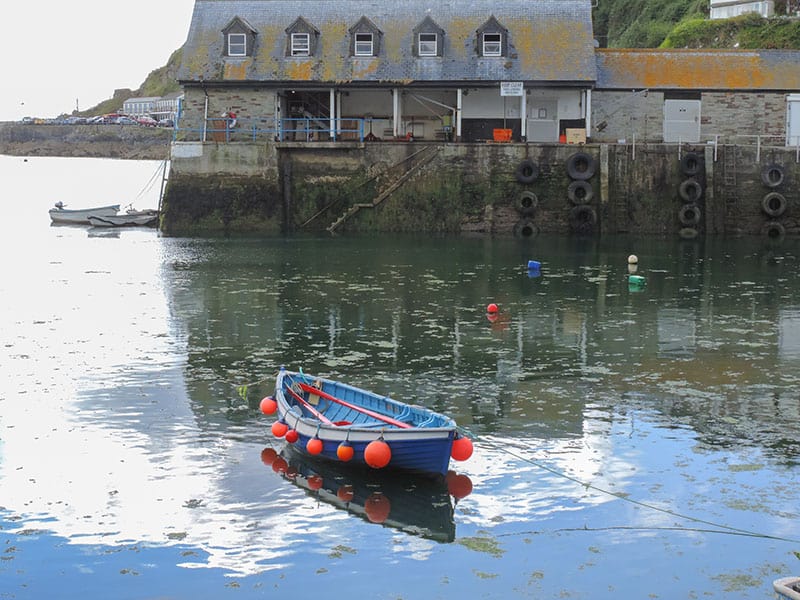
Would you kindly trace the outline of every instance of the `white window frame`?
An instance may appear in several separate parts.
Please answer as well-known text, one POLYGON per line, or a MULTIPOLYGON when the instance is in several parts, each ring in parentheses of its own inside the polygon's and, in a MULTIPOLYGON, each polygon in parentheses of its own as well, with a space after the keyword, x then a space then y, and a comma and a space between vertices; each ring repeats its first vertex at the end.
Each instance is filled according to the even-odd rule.
POLYGON ((227 37, 228 45, 228 56, 247 56, 247 36, 243 33, 229 33, 227 37), (241 48, 240 52, 237 50, 241 48), (235 37, 237 41, 234 41, 235 37), (235 52, 234 48, 237 49, 235 52))
POLYGON ((497 57, 502 56, 502 34, 497 32, 487 32, 482 34, 482 47, 483 51, 482 55, 486 57, 497 57), (496 37, 498 39, 486 39, 491 36, 492 38, 496 37))
POLYGON ((437 56, 438 50, 438 34, 434 33, 419 33, 418 40, 418 52, 419 56, 437 56))
POLYGON ((373 33, 354 33, 354 56, 374 56, 374 50, 373 33))
POLYGON ((310 56, 310 34, 306 33, 291 33, 291 56, 310 56))

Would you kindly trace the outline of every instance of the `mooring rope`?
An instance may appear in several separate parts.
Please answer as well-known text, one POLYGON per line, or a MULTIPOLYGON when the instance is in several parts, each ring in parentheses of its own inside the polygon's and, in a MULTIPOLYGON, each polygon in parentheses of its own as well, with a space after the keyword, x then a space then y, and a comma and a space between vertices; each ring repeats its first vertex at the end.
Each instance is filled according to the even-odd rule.
MULTIPOLYGON (((481 439, 462 427, 458 430, 483 444, 550 473, 573 482, 585 488, 619 499, 637 506, 693 522, 717 528, 714 532, 732 534, 750 537, 755 537, 780 541, 796 544, 800 544, 800 539, 796 539, 762 533, 727 525, 688 515, 632 498, 620 492, 615 492, 581 480, 555 468, 551 467, 531 458, 521 455, 505 446, 500 445, 488 440, 481 439)), ((683 528, 674 528, 679 530, 690 531, 695 531, 695 529, 683 528)))

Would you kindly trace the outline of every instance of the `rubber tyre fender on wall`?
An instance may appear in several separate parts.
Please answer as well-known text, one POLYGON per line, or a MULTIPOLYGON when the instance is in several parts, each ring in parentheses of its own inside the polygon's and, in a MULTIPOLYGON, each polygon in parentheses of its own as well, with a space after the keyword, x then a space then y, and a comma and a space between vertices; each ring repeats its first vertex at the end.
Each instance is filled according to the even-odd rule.
POLYGON ((787 205, 787 201, 783 195, 777 192, 771 192, 766 194, 762 200, 761 205, 763 212, 767 215, 774 218, 780 217, 786 211, 787 205))
POLYGON ((514 225, 514 236, 523 238, 534 237, 539 233, 539 229, 532 220, 523 218, 514 225))
POLYGON ((703 188, 699 181, 693 178, 683 180, 679 186, 678 192, 681 199, 686 203, 695 203, 703 196, 703 188))
POLYGON ((780 222, 776 221, 768 221, 762 226, 761 233, 766 237, 772 239, 782 239, 785 235, 785 228, 780 222))
POLYGON ((533 191, 526 190, 521 193, 517 201, 517 207, 521 215, 529 216, 533 214, 538 205, 538 197, 533 191))
POLYGON ((702 216, 702 210, 697 204, 692 203, 683 205, 679 211, 678 216, 679 222, 686 227, 694 227, 700 223, 702 216))
POLYGON ((588 180, 594 175, 597 165, 596 161, 593 156, 585 152, 580 151, 573 154, 567 160, 566 167, 569 177, 574 180, 588 180))
POLYGON ((687 176, 692 176, 696 175, 700 172, 702 164, 702 158, 697 152, 688 152, 681 157, 680 164, 681 172, 687 176))
POLYGON ((785 176, 784 166, 777 164, 771 164, 764 167, 761 172, 762 183, 769 188, 775 188, 779 186, 783 183, 785 176))
POLYGON ((571 203, 575 205, 586 204, 590 203, 593 198, 594 192, 592 186, 586 181, 582 180, 578 180, 570 183, 567 190, 568 197, 571 203))
POLYGON ((531 183, 536 180, 539 174, 539 169, 536 163, 529 159, 522 160, 517 167, 515 172, 515 176, 518 182, 523 183, 531 183))
POLYGON ((581 204, 572 208, 570 212, 569 219, 570 226, 573 232, 585 234, 593 232, 597 223, 597 214, 593 208, 585 204, 581 204))

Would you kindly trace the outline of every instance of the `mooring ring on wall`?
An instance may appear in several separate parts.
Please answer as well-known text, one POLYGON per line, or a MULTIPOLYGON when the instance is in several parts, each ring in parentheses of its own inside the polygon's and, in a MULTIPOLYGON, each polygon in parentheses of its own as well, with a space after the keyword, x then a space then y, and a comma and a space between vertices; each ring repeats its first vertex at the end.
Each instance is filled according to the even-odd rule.
POLYGON ((681 199, 687 203, 693 203, 698 201, 702 197, 703 191, 702 185, 695 179, 691 178, 683 181, 679 186, 678 192, 681 199))
POLYGON ((680 222, 683 226, 690 227, 696 226, 700 223, 702 215, 701 208, 696 204, 692 203, 683 205, 679 211, 678 217, 680 222))
POLYGON ((769 221, 763 225, 761 231, 763 235, 771 239, 776 239, 783 238, 785 234, 785 228, 781 222, 775 221, 769 221))
POLYGON ((763 212, 769 216, 774 218, 779 217, 787 210, 787 202, 785 197, 781 194, 777 192, 770 192, 763 197, 761 205, 763 212))
POLYGON ((698 235, 698 230, 693 227, 684 227, 679 230, 678 234, 681 239, 695 239, 698 235))
POLYGON ((572 231, 579 233, 592 233, 597 223, 597 214, 593 208, 585 204, 580 204, 571 209, 569 217, 569 221, 572 231))
POLYGON ((523 215, 532 215, 537 207, 538 205, 538 197, 534 192, 527 190, 520 193, 517 203, 518 211, 523 215))
POLYGON ((566 165, 567 172, 570 178, 574 180, 589 180, 594 174, 597 166, 596 161, 593 156, 585 152, 576 152, 568 158, 566 165))
POLYGON ((779 186, 783 183, 785 175, 784 167, 781 165, 775 164, 771 164, 763 167, 761 174, 762 181, 764 185, 770 188, 775 188, 779 186))
POLYGON ((523 183, 531 183, 537 179, 539 172, 538 165, 530 159, 522 160, 517 167, 515 172, 515 176, 518 182, 523 183))
POLYGON ((534 237, 539 233, 539 229, 531 219, 522 219, 516 223, 514 227, 514 235, 517 237, 534 237))
POLYGON ((567 191, 568 198, 572 204, 577 205, 590 203, 593 198, 594 192, 592 186, 587 181, 581 180, 570 182, 567 191))
POLYGON ((693 176, 699 173, 702 164, 700 155, 695 152, 688 152, 681 157, 680 164, 681 172, 687 176, 693 176))

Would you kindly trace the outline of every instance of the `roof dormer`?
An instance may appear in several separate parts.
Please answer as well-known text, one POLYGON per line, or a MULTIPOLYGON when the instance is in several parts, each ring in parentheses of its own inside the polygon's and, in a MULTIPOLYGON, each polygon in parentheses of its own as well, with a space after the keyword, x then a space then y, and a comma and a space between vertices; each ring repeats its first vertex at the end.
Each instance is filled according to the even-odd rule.
POLYGON ((508 55, 508 30, 499 23, 493 15, 476 31, 476 46, 477 54, 482 57, 504 57, 508 55))
POLYGON ((300 15, 286 30, 287 37, 286 56, 303 57, 314 56, 317 48, 320 31, 313 25, 300 15))
POLYGON ((369 19, 364 15, 349 29, 350 37, 350 55, 354 57, 372 57, 379 56, 382 37, 382 33, 378 27, 369 19))
POLYGON ((247 21, 242 18, 237 16, 232 19, 222 30, 224 38, 224 46, 223 55, 229 57, 243 57, 252 56, 255 44, 255 37, 258 33, 247 21))
POLYGON ((443 57, 444 31, 430 16, 426 16, 412 31, 413 36, 413 45, 412 52, 415 57, 443 57))

